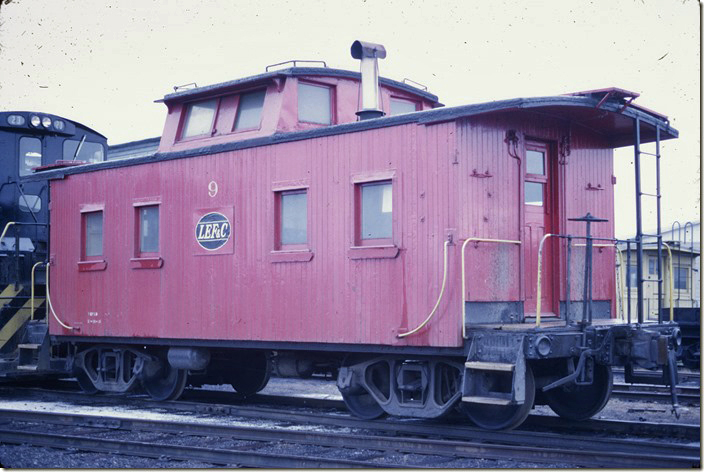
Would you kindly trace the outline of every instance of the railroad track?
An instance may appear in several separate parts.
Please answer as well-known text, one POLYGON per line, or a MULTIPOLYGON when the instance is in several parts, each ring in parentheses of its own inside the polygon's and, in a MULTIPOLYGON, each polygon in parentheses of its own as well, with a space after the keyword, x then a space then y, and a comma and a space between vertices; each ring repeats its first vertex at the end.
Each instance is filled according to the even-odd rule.
MULTIPOLYGON (((667 403, 671 401, 671 395, 669 387, 653 385, 636 384, 614 383, 612 392, 612 396, 623 399, 644 401, 663 402, 667 403)), ((683 405, 700 405, 700 388, 692 386, 680 386, 677 387, 677 393, 678 401, 683 405)))
MULTIPOLYGON (((333 425, 342 420, 341 413, 348 419, 345 426, 360 427, 361 420, 347 415, 347 409, 342 401, 309 397, 297 397, 259 394, 246 398, 232 392, 194 389, 186 390, 180 401, 171 402, 153 402, 143 395, 122 396, 118 395, 87 395, 77 391, 25 389, 17 389, 9 390, 0 388, 0 398, 64 401, 79 405, 111 407, 129 406, 134 408, 155 409, 185 413, 239 416, 276 420, 282 414, 286 414, 286 421, 297 422, 306 422, 315 417, 320 421, 326 421, 320 412, 328 411, 333 412, 333 425), (298 412, 289 410, 281 411, 281 407, 304 408, 316 413, 298 412)), ((679 438, 697 442, 700 437, 700 426, 679 423, 652 423, 640 421, 606 420, 591 419, 585 421, 573 422, 554 416, 531 414, 519 430, 553 431, 566 433, 627 435, 638 437, 656 437, 679 438)), ((441 420, 443 424, 451 423, 463 428, 471 427, 471 422, 462 418, 453 420, 441 420)))
MULTIPOLYGON (((397 423, 380 421, 368 422, 358 421, 364 434, 349 433, 347 428, 340 429, 330 428, 324 432, 278 427, 261 428, 246 426, 85 415, 81 414, 0 410, 0 421, 7 424, 0 428, 0 441, 7 443, 114 453, 175 460, 194 460, 218 465, 268 467, 451 467, 463 459, 479 459, 510 460, 540 464, 568 464, 596 467, 699 467, 699 447, 686 444, 656 443, 651 441, 588 439, 551 433, 517 432, 496 433, 448 426, 412 426, 399 429, 397 423), (137 432, 160 433, 150 441, 105 437, 101 434, 119 432, 130 439, 137 432), (385 435, 369 434, 370 431, 384 431, 385 435), (357 459, 330 457, 355 455, 357 459), (439 439, 416 437, 430 434, 439 439), (221 446, 211 438, 225 440, 221 446), (402 463, 396 461, 399 454, 405 459, 402 463)), ((278 420, 291 419, 279 413, 278 420)))

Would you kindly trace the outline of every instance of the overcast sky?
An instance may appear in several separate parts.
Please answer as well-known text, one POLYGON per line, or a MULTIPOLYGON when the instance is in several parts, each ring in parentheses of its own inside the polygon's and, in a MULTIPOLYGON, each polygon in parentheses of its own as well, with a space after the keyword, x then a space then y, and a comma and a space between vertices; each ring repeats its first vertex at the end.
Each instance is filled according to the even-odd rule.
MULTIPOLYGON (((409 78, 426 85, 448 106, 519 97, 541 96, 614 86, 641 93, 636 102, 670 117, 672 125, 680 131, 680 139, 663 144, 663 226, 668 229, 673 221, 699 220, 700 183, 700 8, 695 0, 506 1, 388 1, 202 1, 168 0, 75 1, 13 0, 0 8, 0 109, 42 111, 79 121, 106 135, 113 144, 161 135, 165 105, 152 103, 177 85, 191 82, 206 85, 263 72, 266 65, 290 59, 324 59, 330 67, 358 70, 359 65, 348 52, 355 38, 384 44, 389 55, 380 62, 380 75, 398 80, 409 78)), ((616 153, 616 230, 619 237, 632 234, 634 223, 632 148, 616 153)))

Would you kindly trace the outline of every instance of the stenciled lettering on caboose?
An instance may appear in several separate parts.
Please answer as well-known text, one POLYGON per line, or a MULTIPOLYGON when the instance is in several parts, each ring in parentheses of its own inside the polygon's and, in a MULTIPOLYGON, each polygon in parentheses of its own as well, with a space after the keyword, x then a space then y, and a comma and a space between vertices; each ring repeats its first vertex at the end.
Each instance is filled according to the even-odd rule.
POLYGON ((202 216, 196 224, 195 231, 195 236, 196 240, 201 247, 209 251, 214 251, 222 247, 229 241, 231 233, 231 226, 230 222, 226 216, 217 212, 212 212, 202 216))

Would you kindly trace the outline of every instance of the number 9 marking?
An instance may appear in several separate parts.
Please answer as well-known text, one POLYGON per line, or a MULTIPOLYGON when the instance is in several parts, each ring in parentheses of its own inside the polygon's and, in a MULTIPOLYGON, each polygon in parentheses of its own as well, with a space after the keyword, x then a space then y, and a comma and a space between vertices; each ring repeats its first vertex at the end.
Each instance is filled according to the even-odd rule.
POLYGON ((211 181, 208 185, 208 193, 210 197, 214 197, 217 195, 218 191, 218 186, 216 182, 215 181, 211 181))

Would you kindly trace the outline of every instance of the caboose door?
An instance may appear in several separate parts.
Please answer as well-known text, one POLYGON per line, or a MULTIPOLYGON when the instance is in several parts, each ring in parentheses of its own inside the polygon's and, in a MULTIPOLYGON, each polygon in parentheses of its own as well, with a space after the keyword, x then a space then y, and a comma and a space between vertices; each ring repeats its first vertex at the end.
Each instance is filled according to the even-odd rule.
MULTIPOLYGON (((536 314, 537 297, 537 282, 538 254, 540 242, 544 235, 553 232, 553 216, 555 212, 553 201, 554 176, 552 170, 552 164, 553 158, 550 146, 546 143, 534 141, 527 141, 524 163, 524 202, 523 207, 525 228, 523 242, 525 262, 525 300, 524 311, 527 317, 536 314)), ((541 316, 544 314, 548 316, 558 314, 555 285, 557 274, 556 260, 553 253, 554 238, 548 240, 543 244, 541 288, 541 316)))

